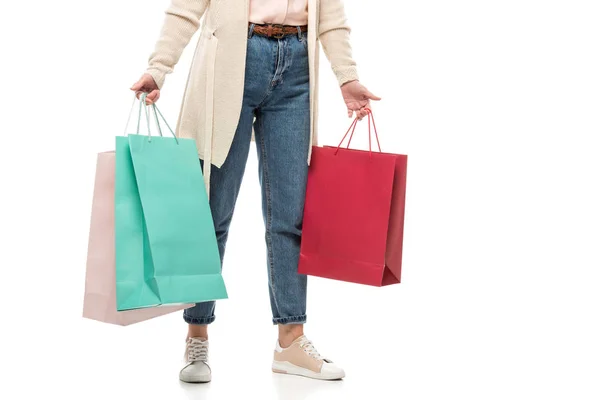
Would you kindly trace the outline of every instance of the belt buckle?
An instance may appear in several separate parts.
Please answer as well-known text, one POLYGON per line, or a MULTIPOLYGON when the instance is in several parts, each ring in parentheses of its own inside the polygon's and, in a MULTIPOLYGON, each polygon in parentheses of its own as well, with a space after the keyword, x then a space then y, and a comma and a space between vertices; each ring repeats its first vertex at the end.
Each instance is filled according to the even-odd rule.
POLYGON ((282 24, 272 24, 272 27, 275 28, 281 28, 281 34, 276 35, 272 35, 272 37, 276 39, 280 39, 284 38, 285 34, 284 29, 284 25, 282 24))

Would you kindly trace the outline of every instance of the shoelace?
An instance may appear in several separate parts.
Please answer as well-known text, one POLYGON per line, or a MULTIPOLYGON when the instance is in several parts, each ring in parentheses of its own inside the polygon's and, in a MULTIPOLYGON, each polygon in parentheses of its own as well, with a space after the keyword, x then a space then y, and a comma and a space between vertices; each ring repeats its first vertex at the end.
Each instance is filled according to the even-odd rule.
POLYGON ((310 356, 318 360, 322 360, 324 359, 319 353, 316 349, 311 341, 306 338, 303 338, 299 343, 301 348, 310 356))
POLYGON ((195 338, 189 338, 188 343, 186 349, 186 360, 189 362, 194 362, 198 361, 207 362, 208 360, 208 342, 195 338))

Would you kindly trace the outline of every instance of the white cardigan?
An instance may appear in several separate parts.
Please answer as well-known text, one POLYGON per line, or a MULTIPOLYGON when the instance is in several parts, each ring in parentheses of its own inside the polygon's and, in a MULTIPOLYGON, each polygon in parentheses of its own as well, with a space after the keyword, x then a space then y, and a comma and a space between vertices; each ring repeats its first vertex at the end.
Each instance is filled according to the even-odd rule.
MULTIPOLYGON (((245 64, 248 28, 249 0, 172 0, 166 14, 160 37, 150 58, 147 71, 161 88, 164 82, 165 75, 172 72, 184 49, 200 25, 200 20, 204 16, 201 33, 195 52, 188 79, 177 126, 177 136, 184 138, 191 138, 196 140, 200 158, 220 168, 227 157, 238 123, 243 98, 245 64)), ((349 41, 350 28, 347 23, 342 0, 308 0, 308 47, 310 78, 311 146, 317 144, 317 98, 319 50, 319 40, 323 45, 324 51, 340 84, 358 79, 349 41)), ((204 168, 207 188, 210 180, 210 168, 204 168)))

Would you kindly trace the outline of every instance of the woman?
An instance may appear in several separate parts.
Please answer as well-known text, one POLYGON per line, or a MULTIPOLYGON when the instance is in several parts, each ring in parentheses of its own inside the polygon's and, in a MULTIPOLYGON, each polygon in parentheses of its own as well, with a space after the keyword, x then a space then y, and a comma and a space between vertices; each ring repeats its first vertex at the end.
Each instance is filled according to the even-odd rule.
MULTIPOLYGON (((317 142, 317 97, 319 42, 321 42, 340 85, 349 116, 365 117, 370 100, 380 100, 359 83, 349 41, 349 30, 341 0, 172 0, 158 41, 146 72, 131 89, 137 92, 146 92, 148 104, 157 101, 166 75, 172 71, 182 52, 205 17, 188 80, 177 128, 177 136, 196 139, 207 188, 221 257, 223 259, 228 232, 254 131, 258 154, 269 273, 269 287, 273 321, 280 329, 274 355, 272 371, 323 379, 341 379, 345 371, 320 355, 302 332, 306 317, 306 276, 297 274, 305 190, 311 146, 317 142)), ((184 382, 208 382, 212 378, 208 363, 208 326, 214 319, 215 302, 205 302, 184 311, 184 319, 189 325, 186 349, 186 364, 179 374, 184 382)))

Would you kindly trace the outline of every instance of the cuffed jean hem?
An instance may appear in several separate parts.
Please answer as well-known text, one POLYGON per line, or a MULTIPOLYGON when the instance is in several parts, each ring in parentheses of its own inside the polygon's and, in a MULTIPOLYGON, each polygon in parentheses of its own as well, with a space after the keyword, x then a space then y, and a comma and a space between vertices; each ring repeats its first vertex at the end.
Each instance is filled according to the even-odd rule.
POLYGON ((193 325, 206 325, 210 324, 215 321, 215 316, 207 317, 195 318, 197 317, 191 317, 184 313, 183 318, 186 323, 193 325))
POLYGON ((274 325, 283 324, 281 325, 290 324, 302 324, 306 323, 306 315, 302 315, 298 316, 294 316, 278 318, 273 318, 273 323, 274 325))

